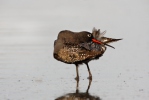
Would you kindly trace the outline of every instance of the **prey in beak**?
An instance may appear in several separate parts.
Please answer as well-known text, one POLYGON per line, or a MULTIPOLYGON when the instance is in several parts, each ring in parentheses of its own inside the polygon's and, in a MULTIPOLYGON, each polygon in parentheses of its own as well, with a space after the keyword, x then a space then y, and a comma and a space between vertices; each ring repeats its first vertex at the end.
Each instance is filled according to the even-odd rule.
POLYGON ((116 49, 112 46, 108 44, 114 42, 121 40, 123 39, 116 39, 112 38, 104 37, 104 34, 107 32, 105 31, 101 33, 99 28, 98 30, 94 28, 93 27, 92 36, 93 34, 93 39, 92 40, 94 43, 101 44, 105 45, 114 49, 116 49))
POLYGON ((102 42, 95 39, 92 39, 93 42, 98 44, 102 44, 110 47, 114 49, 116 49, 114 47, 105 43, 102 43, 102 42))

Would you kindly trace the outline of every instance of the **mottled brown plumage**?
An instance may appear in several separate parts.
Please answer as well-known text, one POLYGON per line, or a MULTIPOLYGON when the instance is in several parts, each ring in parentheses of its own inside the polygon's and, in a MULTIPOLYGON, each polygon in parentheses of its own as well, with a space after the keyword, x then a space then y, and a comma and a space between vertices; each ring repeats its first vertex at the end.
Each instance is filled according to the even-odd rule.
POLYGON ((57 60, 70 64, 80 64, 86 62, 91 59, 97 56, 98 55, 102 54, 105 51, 103 50, 102 49, 97 51, 93 50, 92 51, 87 49, 80 44, 86 43, 86 44, 91 42, 93 37, 91 33, 85 31, 81 32, 73 32, 66 30, 65 31, 61 31, 58 36, 57 40, 55 40, 54 47, 55 48, 54 51, 54 56, 57 60))
MULTIPOLYGON (((97 59, 102 56, 106 49, 106 45, 109 46, 109 45, 105 43, 107 43, 112 42, 111 38, 102 37, 99 30, 93 29, 93 31, 92 33, 84 31, 80 32, 74 32, 67 30, 61 31, 58 35, 57 40, 55 40, 54 45, 54 52, 53 54, 55 59, 56 59, 62 62, 69 64, 74 64, 76 65, 76 69, 77 75, 76 79, 79 79, 78 66, 80 64, 85 63, 87 66, 89 74, 89 78, 92 79, 92 77, 88 64, 88 62, 94 59, 97 59), (106 42, 103 41, 105 40, 106 42)), ((114 38, 113 41, 115 41, 114 38)))

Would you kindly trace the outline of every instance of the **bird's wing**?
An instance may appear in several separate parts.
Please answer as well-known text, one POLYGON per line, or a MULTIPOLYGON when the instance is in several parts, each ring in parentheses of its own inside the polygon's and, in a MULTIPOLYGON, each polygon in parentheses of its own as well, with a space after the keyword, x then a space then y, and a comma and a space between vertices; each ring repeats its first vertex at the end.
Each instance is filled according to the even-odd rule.
POLYGON ((92 42, 87 42, 89 43, 83 43, 79 44, 80 46, 90 51, 101 51, 99 50, 103 49, 101 48, 106 46, 102 45, 92 42))

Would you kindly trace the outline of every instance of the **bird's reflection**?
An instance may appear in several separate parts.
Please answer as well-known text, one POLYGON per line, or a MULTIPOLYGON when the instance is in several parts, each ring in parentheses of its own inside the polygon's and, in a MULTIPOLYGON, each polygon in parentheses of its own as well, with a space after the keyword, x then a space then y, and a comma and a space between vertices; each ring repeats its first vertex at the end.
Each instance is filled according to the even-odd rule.
POLYGON ((59 97, 54 100, 102 100, 97 96, 90 95, 89 91, 91 84, 91 82, 93 81, 89 80, 88 88, 87 88, 86 92, 79 92, 79 81, 76 82, 76 92, 74 93, 69 93, 65 95, 59 97))

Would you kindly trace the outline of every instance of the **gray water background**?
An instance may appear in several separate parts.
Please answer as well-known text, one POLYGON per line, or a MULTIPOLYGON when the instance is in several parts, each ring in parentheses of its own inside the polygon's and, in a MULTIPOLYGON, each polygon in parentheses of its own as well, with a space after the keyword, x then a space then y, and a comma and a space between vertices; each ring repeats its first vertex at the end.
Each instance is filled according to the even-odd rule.
MULTIPOLYGON (((75 92, 76 86, 76 82, 74 78, 76 74, 74 65, 66 64, 56 61, 53 57, 53 43, 56 38, 59 31, 67 29, 74 31, 83 31, 83 30, 91 32, 93 27, 100 28, 102 31, 107 30, 106 37, 123 38, 123 40, 112 44, 116 49, 108 48, 104 55, 100 59, 89 63, 91 71, 93 75, 93 79, 91 87, 89 91, 92 95, 97 95, 103 100, 148 100, 149 98, 149 23, 149 0, 76 0, 13 0, 0 0, 0 100, 53 100, 60 96, 71 92, 75 92)), ((81 65, 79 69, 80 73, 80 82, 79 87, 80 91, 85 91, 87 87, 88 83, 87 77, 88 75, 87 69, 85 65, 81 65)))

